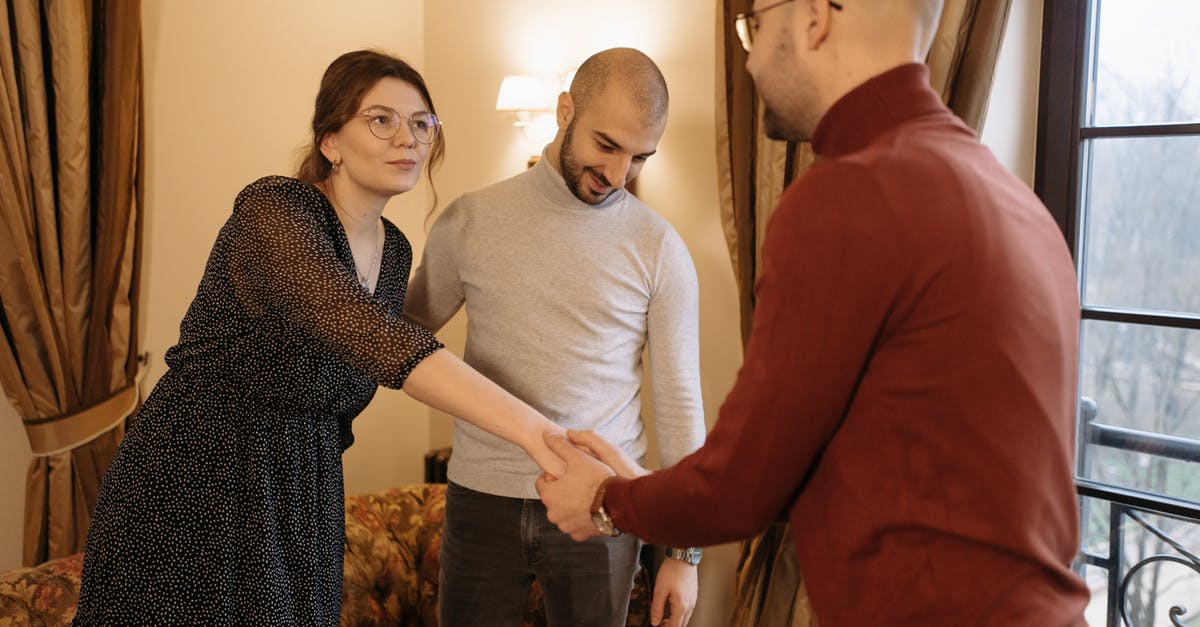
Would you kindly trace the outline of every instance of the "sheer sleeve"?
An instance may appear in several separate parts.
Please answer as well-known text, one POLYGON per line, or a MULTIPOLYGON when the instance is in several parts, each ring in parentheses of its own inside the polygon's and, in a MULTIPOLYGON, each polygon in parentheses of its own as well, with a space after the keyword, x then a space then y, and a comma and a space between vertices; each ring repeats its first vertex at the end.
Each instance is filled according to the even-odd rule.
POLYGON ((233 214, 225 229, 230 279, 237 297, 249 309, 256 310, 297 328, 334 355, 355 366, 386 388, 401 388, 410 372, 421 360, 443 347, 429 331, 407 320, 360 288, 347 262, 338 256, 340 227, 321 192, 305 182, 281 177, 266 177, 245 188, 236 199, 233 214))

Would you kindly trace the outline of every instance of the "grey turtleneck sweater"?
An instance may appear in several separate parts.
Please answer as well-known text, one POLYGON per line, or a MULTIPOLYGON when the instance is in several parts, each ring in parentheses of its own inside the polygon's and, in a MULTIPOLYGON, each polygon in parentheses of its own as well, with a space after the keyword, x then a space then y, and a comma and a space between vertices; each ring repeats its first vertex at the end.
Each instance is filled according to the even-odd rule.
MULTIPOLYGON (((648 440, 641 415, 642 353, 648 348, 656 432, 663 466, 672 464, 701 446, 705 433, 698 357, 698 284, 690 254, 674 228, 627 191, 619 190, 597 206, 581 202, 569 191, 561 175, 544 158, 526 172, 453 201, 434 224, 404 304, 406 316, 432 330, 440 329, 465 302, 469 322, 464 361, 562 426, 574 429, 592 429, 639 460, 644 458, 648 440)), ((448 479, 477 491, 508 497, 537 498, 533 484, 540 471, 520 448, 461 420, 456 420, 448 479)))

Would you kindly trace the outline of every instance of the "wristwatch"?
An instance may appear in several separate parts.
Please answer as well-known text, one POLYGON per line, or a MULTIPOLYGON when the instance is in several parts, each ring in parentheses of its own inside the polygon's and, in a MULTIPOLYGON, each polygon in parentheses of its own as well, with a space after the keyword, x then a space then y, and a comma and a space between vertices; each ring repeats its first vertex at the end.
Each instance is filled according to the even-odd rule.
POLYGON ((702 548, 684 548, 680 549, 674 548, 666 548, 665 553, 667 557, 683 561, 694 566, 699 564, 702 558, 702 548))
POLYGON ((596 492, 591 508, 591 517, 593 524, 598 532, 605 536, 614 537, 623 534, 615 525, 613 520, 603 506, 605 492, 608 482, 613 478, 611 477, 603 481, 596 492))

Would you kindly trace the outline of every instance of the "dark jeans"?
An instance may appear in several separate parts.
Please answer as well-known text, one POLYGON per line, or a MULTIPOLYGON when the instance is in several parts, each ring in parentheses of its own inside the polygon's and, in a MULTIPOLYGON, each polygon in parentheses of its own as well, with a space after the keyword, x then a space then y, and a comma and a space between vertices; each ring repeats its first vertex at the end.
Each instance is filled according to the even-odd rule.
POLYGON ((616 627, 624 625, 641 543, 636 537, 596 538, 576 543, 547 520, 545 508, 540 500, 511 498, 484 494, 450 482, 447 489, 445 517, 440 555, 441 565, 439 603, 442 627, 496 627, 520 625, 531 585, 535 578, 543 588, 548 622, 551 626, 576 627, 616 627))

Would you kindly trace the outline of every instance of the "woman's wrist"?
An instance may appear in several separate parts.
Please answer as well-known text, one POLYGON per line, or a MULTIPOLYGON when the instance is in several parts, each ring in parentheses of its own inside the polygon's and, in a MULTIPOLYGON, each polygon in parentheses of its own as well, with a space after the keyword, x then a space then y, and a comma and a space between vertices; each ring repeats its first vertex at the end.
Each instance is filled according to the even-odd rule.
POLYGON ((528 456, 545 472, 554 476, 560 475, 565 469, 563 461, 547 444, 545 440, 545 434, 566 436, 565 430, 557 425, 546 420, 544 425, 527 430, 523 438, 524 442, 520 444, 528 456))

